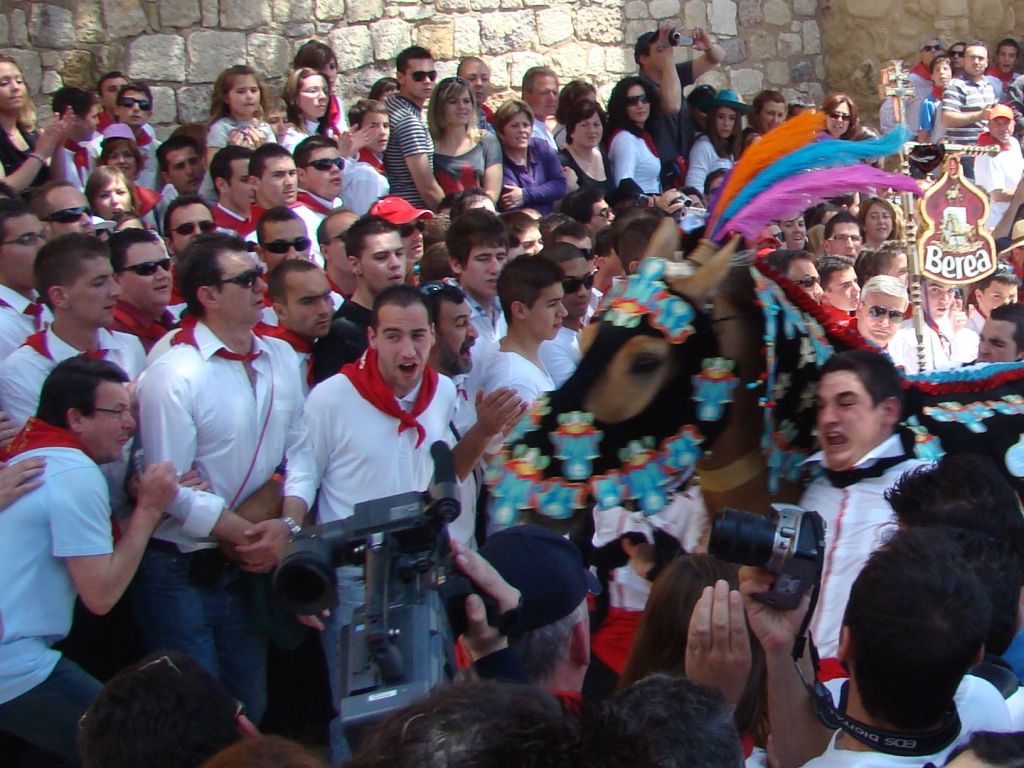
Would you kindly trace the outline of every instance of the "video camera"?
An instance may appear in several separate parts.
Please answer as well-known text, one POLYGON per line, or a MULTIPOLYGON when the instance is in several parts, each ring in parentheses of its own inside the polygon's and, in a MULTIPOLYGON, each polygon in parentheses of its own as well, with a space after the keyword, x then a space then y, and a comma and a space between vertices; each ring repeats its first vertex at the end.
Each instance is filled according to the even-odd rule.
POLYGON ((365 561, 365 604, 355 611, 351 622, 342 632, 340 660, 341 722, 350 741, 362 730, 388 714, 410 704, 453 677, 455 669, 453 657, 454 638, 465 630, 465 596, 473 591, 472 583, 454 568, 446 527, 460 512, 459 491, 451 448, 439 440, 430 447, 435 468, 432 484, 426 493, 414 492, 358 503, 351 518, 312 527, 293 537, 274 577, 274 587, 288 608, 299 614, 317 614, 338 605, 336 567, 365 561))

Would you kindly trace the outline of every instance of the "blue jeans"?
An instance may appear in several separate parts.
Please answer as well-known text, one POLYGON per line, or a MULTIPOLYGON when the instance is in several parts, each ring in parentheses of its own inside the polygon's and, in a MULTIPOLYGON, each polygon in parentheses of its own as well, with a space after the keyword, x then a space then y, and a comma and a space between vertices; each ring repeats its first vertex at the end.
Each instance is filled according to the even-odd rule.
POLYGON ((44 682, 18 697, 0 705, 0 729, 13 734, 44 750, 59 755, 75 765, 79 764, 76 743, 80 719, 101 690, 101 684, 74 663, 62 657, 44 682))
POLYGON ((267 636, 253 621, 248 577, 231 563, 210 586, 197 586, 189 580, 189 556, 172 554, 149 547, 144 555, 131 589, 132 601, 148 652, 165 649, 179 651, 193 658, 222 682, 230 694, 242 702, 250 719, 258 725, 266 709, 267 636))
MULTIPOLYGON (((350 624, 354 610, 364 603, 363 567, 359 566, 344 566, 337 569, 339 604, 324 622, 325 628, 321 635, 329 678, 332 703, 339 712, 342 692, 339 676, 340 672, 341 640, 343 627, 350 624)), ((336 768, 352 756, 343 732, 340 716, 333 718, 329 726, 330 734, 331 767, 336 768)))

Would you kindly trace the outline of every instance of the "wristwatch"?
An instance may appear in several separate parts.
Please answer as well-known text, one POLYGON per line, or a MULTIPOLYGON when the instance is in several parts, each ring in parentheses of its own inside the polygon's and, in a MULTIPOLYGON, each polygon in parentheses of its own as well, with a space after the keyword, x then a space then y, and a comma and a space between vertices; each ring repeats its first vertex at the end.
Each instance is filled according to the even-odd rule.
POLYGON ((280 518, 286 525, 293 536, 297 535, 302 532, 302 527, 290 516, 283 516, 280 518))

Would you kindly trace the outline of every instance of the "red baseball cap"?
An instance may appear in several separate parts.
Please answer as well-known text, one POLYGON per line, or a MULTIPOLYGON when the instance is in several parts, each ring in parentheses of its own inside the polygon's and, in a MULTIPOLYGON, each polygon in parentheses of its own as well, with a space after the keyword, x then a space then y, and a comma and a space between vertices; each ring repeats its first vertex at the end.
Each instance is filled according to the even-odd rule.
POLYGON ((370 208, 369 214, 378 216, 395 225, 403 225, 421 219, 434 219, 434 215, 430 210, 416 208, 403 198, 395 196, 389 196, 381 199, 370 208))

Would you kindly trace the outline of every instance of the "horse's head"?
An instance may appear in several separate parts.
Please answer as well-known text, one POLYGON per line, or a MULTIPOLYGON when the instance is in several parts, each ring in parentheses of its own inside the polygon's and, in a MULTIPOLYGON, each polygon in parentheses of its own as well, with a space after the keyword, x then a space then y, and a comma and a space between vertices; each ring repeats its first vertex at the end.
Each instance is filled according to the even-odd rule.
POLYGON ((702 451, 720 434, 738 380, 732 361, 721 357, 705 301, 728 269, 736 243, 720 248, 704 243, 682 264, 662 258, 674 252, 678 237, 674 222, 666 222, 655 234, 637 273, 616 285, 603 300, 601 320, 584 333, 584 355, 575 373, 560 389, 539 400, 509 438, 504 452, 492 463, 489 477, 497 522, 535 521, 566 530, 575 516, 595 503, 601 508, 628 503, 651 513, 663 508, 672 485, 691 472, 702 451))

